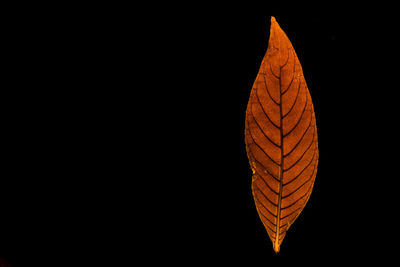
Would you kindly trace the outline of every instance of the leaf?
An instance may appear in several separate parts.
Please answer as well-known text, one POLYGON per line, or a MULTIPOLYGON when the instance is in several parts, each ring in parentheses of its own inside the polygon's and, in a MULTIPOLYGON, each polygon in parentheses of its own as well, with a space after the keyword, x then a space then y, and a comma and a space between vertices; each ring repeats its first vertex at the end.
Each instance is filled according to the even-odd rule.
POLYGON ((305 206, 311 194, 316 176, 319 155, 318 148, 316 121, 311 97, 303 75, 302 68, 295 52, 289 40, 274 18, 271 16, 271 27, 268 48, 253 86, 247 108, 246 115, 245 140, 247 153, 253 173, 252 182, 252 190, 257 210, 272 242, 275 252, 279 252, 281 244, 289 228, 297 218, 305 206))

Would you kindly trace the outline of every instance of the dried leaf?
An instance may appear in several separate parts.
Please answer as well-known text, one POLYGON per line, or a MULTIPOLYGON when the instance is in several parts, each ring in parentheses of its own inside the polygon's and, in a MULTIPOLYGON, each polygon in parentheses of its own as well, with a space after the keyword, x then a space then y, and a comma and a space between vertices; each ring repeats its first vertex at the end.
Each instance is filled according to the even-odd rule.
POLYGON ((311 98, 303 74, 302 68, 295 52, 289 40, 274 18, 271 16, 271 24, 270 37, 267 51, 252 89, 247 109, 245 135, 247 153, 251 167, 253 171, 252 186, 253 195, 258 213, 272 241, 275 252, 279 252, 281 244, 288 230, 306 205, 312 191, 316 175, 319 156, 315 115, 311 98))

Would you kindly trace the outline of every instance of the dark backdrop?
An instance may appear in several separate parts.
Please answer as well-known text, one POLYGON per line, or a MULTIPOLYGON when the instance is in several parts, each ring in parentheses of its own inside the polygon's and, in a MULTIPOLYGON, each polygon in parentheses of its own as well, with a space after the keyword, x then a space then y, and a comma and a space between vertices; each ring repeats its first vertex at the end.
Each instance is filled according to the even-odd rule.
POLYGON ((137 256, 143 256, 147 261, 180 262, 190 265, 198 263, 227 265, 240 263, 250 267, 256 264, 284 263, 295 260, 306 263, 323 260, 322 264, 362 259, 389 259, 397 249, 397 221, 397 117, 398 65, 396 17, 361 14, 321 13, 291 15, 265 10, 260 14, 217 12, 208 11, 151 14, 135 21, 132 14, 86 17, 76 25, 68 24, 44 30, 43 37, 23 23, 22 28, 33 35, 23 34, 37 53, 17 48, 22 62, 42 63, 44 68, 21 64, 29 70, 15 76, 4 97, 4 156, 1 189, 0 257, 28 266, 33 262, 49 262, 53 267, 70 260, 76 264, 79 256, 86 256, 89 262, 111 255, 111 262, 121 259, 124 264, 135 262, 137 256), (245 111, 251 88, 268 45, 270 17, 272 13, 291 41, 300 60, 315 108, 318 131, 320 159, 314 190, 307 205, 285 237, 280 253, 276 255, 255 209, 251 191, 251 172, 246 155, 244 139, 245 111), (56 44, 43 47, 49 35, 56 44), (62 33, 54 40, 53 32, 62 33))

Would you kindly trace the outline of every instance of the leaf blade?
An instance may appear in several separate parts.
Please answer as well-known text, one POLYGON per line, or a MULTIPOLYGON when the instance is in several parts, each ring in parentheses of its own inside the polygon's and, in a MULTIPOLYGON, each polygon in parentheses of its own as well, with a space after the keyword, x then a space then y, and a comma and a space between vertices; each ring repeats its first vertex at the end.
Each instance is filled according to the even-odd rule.
POLYGON ((301 65, 291 43, 276 21, 274 17, 271 17, 271 30, 268 48, 253 86, 246 113, 245 140, 247 153, 251 167, 253 171, 252 190, 257 210, 271 240, 275 251, 279 252, 281 244, 289 228, 297 218, 305 206, 311 194, 316 176, 319 155, 316 122, 312 101, 303 74, 301 65))

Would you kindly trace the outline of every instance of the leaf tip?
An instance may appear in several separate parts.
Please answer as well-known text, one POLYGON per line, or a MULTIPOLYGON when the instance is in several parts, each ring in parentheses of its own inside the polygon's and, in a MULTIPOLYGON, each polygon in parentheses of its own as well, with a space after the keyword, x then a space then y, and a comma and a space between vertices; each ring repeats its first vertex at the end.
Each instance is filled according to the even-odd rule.
POLYGON ((277 244, 274 243, 273 248, 276 254, 278 254, 278 253, 280 250, 280 246, 277 242, 277 244))
POLYGON ((274 16, 271 16, 271 25, 273 23, 277 23, 277 22, 274 16))

